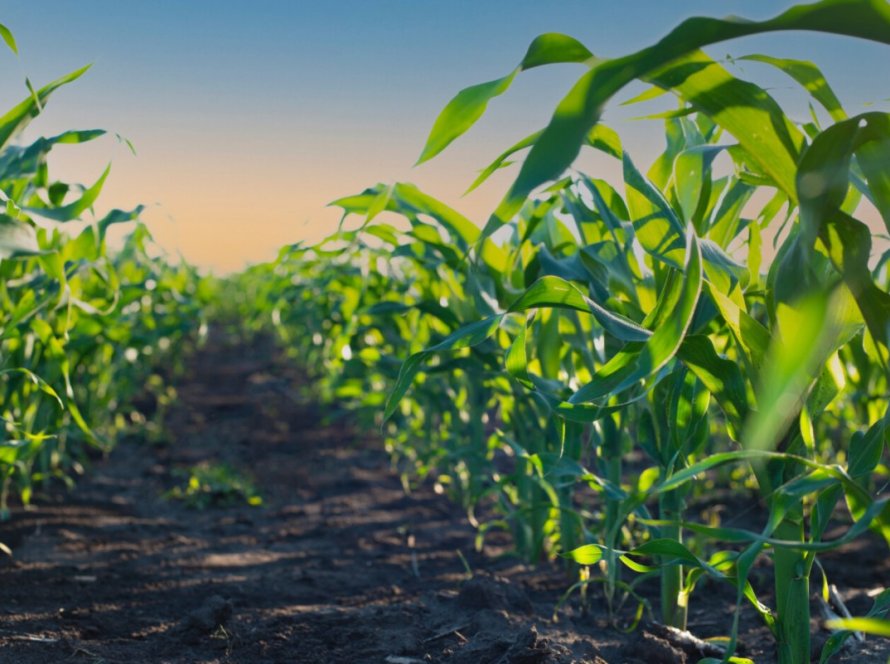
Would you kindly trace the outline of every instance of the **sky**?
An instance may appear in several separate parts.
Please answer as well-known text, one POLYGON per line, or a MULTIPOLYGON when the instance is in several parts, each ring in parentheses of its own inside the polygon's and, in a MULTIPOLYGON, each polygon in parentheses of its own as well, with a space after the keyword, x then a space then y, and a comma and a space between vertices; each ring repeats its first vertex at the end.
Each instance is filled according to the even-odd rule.
MULTIPOLYGON (((144 219, 161 246, 204 268, 223 273, 273 258, 280 246, 302 240, 316 241, 335 231, 340 213, 327 203, 380 182, 410 181, 482 224, 510 184, 512 172, 501 172, 470 196, 460 197, 477 172, 506 147, 545 125, 558 101, 583 71, 578 64, 545 67, 522 74, 507 94, 494 100, 478 125, 433 161, 413 167, 437 113, 463 87, 505 75, 518 63, 530 41, 543 32, 563 32, 580 39, 599 57, 617 57, 652 43, 689 15, 733 15, 765 19, 793 4, 767 0, 604 1, 600 0, 404 0, 154 0, 148 3, 113 0, 4 0, 0 20, 15 33, 21 56, 0 53, 0 108, 7 108, 25 97, 25 75, 38 86, 87 63, 93 66, 83 78, 57 92, 25 136, 26 140, 70 129, 104 128, 110 136, 88 145, 58 147, 50 160, 51 176, 92 183, 110 161, 113 168, 96 210, 146 204, 144 219), (125 136, 136 147, 135 155, 113 135, 125 136)), ((712 57, 761 53, 816 61, 850 112, 887 107, 886 76, 890 47, 824 35, 786 33, 780 36, 750 38, 709 48, 712 57)), ((661 124, 632 119, 650 110, 612 106, 605 115, 638 163, 646 164, 662 149, 661 124)), ((755 64, 738 71, 766 86, 801 119, 807 108, 788 80, 755 64)))

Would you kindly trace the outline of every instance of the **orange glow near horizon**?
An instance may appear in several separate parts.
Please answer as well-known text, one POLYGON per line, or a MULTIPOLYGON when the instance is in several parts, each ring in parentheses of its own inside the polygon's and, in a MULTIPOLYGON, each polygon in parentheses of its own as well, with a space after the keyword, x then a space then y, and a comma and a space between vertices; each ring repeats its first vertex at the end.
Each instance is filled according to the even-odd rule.
POLYGON ((111 152, 112 170, 100 198, 97 215, 113 207, 129 209, 140 203, 146 207, 142 217, 158 244, 171 254, 181 253, 189 262, 220 274, 240 270, 248 264, 272 260, 282 246, 300 241, 316 243, 336 231, 342 211, 329 205, 334 200, 357 193, 380 182, 410 181, 442 200, 481 226, 508 186, 515 169, 494 175, 489 183, 464 198, 462 194, 486 158, 479 153, 468 156, 466 148, 414 169, 410 162, 416 151, 400 146, 384 157, 370 155, 339 164, 334 146, 310 145, 307 150, 322 157, 327 149, 332 151, 329 158, 301 161, 279 153, 251 152, 248 145, 235 154, 186 143, 172 151, 166 141, 136 140, 137 155, 105 138, 88 145, 64 146, 51 157, 52 176, 89 181, 105 167, 111 152))

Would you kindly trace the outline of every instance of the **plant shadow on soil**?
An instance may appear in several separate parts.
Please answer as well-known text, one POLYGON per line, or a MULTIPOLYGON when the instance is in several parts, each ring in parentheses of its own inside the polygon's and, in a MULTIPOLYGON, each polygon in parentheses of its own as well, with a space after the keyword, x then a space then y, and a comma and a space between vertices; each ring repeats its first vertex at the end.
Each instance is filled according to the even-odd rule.
MULTIPOLYGON (((644 625, 628 636, 608 626, 597 591, 592 591, 592 612, 584 617, 572 602, 552 622, 553 609, 567 585, 566 576, 555 565, 530 568, 495 554, 506 550, 506 540, 494 538, 484 554, 474 552, 474 533, 460 509, 425 487, 407 496, 378 442, 341 424, 324 424, 318 407, 294 395, 301 376, 265 339, 248 344, 217 335, 197 354, 179 385, 177 403, 166 422, 172 443, 163 447, 124 441, 107 460, 97 461, 73 492, 48 493, 0 528, 0 539, 14 548, 15 558, 0 563, 0 662, 22 664, 57 662, 381 663, 530 664, 581 662, 613 663, 696 662, 698 655, 664 639, 644 625), (263 495, 264 507, 239 506, 198 511, 161 497, 179 480, 174 471, 202 462, 223 463, 248 470, 263 495), (470 581, 457 550, 465 556, 475 575, 470 581)), ((825 557, 824 564, 855 612, 868 609, 867 589, 890 584, 890 568, 884 544, 867 540, 825 557)), ((690 627, 701 638, 726 633, 734 610, 734 590, 705 581, 691 600, 690 627)), ((760 664, 773 662, 770 637, 750 610, 742 609, 742 652, 760 664)), ((870 639, 835 660, 839 662, 885 662, 890 651, 886 641, 870 639)))

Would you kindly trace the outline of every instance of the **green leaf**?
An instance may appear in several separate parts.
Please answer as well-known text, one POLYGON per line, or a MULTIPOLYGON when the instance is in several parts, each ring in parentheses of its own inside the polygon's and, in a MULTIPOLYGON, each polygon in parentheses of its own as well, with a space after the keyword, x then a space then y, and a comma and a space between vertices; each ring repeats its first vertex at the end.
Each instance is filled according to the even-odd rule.
POLYGON ((582 293, 578 287, 562 278, 553 275, 542 277, 536 281, 516 300, 509 306, 508 313, 514 313, 542 307, 571 309, 591 314, 611 334, 617 338, 626 341, 644 341, 650 338, 653 333, 634 322, 603 307, 582 293))
POLYGON ((708 569, 712 569, 688 550, 689 549, 677 540, 665 538, 658 538, 645 543, 633 549, 630 553, 631 555, 662 556, 673 558, 684 563, 708 569))
POLYGON ((98 197, 110 172, 110 163, 96 182, 90 187, 84 191, 80 198, 66 205, 58 207, 23 207, 27 211, 60 222, 66 222, 79 219, 83 213, 90 209, 98 197))
POLYGON ((7 369, 0 371, 0 375, 14 373, 20 373, 24 375, 43 392, 48 395, 54 400, 61 410, 64 410, 64 405, 62 400, 52 386, 28 368, 17 368, 7 369))
POLYGON ((464 193, 466 195, 473 191, 486 181, 490 176, 498 170, 507 166, 513 163, 507 161, 513 154, 529 147, 540 137, 541 130, 528 136, 513 145, 502 153, 492 162, 482 170, 478 176, 464 193))
POLYGON ((25 83, 26 87, 29 92, 34 103, 38 113, 43 112, 43 105, 40 100, 39 96, 32 83, 28 77, 25 77, 25 83))
POLYGON ((701 253, 697 238, 690 230, 688 234, 686 263, 683 276, 675 294, 670 290, 661 296, 662 305, 676 296, 674 306, 658 324, 651 337, 643 343, 630 343, 597 371, 591 382, 580 388, 569 400, 572 404, 592 401, 621 391, 642 380, 652 376, 673 358, 680 347, 693 318, 701 291, 703 278, 701 253))
POLYGON ((528 367, 526 343, 527 331, 528 324, 524 321, 520 327, 520 331, 507 351, 505 359, 505 367, 508 373, 521 384, 532 390, 534 386, 528 375, 528 367))
POLYGON ((77 79, 89 69, 88 65, 58 79, 36 91, 36 98, 29 95, 26 99, 18 104, 0 118, 0 150, 6 148, 25 128, 40 111, 40 105, 45 105, 51 93, 60 87, 77 79))
POLYGON ((605 547, 597 544, 589 544, 577 548, 562 554, 562 556, 568 558, 581 565, 593 565, 599 562, 603 558, 605 547))
POLYGON ((741 222, 742 211, 754 192, 754 188, 740 180, 736 180, 730 185, 730 189, 726 192, 714 214, 708 236, 712 240, 725 250, 744 228, 741 222))
POLYGON ((748 411, 747 397, 744 379, 738 364, 718 355, 709 337, 698 335, 689 335, 683 341, 676 356, 688 367, 705 386, 715 398, 727 417, 730 437, 738 441, 741 431, 741 427, 748 411))
MULTIPOLYGON (((496 171, 512 164, 508 159, 517 152, 530 147, 537 141, 541 134, 542 130, 523 138, 502 153, 480 172, 478 176, 464 193, 466 195, 473 191, 486 181, 496 171)), ((587 138, 586 144, 611 156, 620 159, 622 155, 622 148, 620 139, 615 131, 602 124, 598 124, 592 129, 587 138)))
POLYGON ((755 61, 770 65, 788 75, 808 91, 814 99, 822 105, 834 120, 838 121, 846 119, 847 115, 838 99, 819 68, 813 63, 809 61, 773 57, 760 54, 751 54, 737 59, 744 61, 755 61))
POLYGON ((725 322, 741 346, 748 354, 754 367, 758 367, 769 346, 770 338, 770 332, 764 325, 751 316, 744 308, 712 285, 708 283, 708 292, 725 322))
POLYGON ((33 255, 39 253, 39 249, 35 229, 31 224, 16 220, 4 214, 0 214, 0 260, 15 257, 33 255))
POLYGON ((637 239, 648 253, 676 269, 682 269, 684 255, 686 247, 685 234, 685 227, 659 190, 644 178, 634 165, 626 152, 623 161, 624 180, 626 187, 626 199, 637 239))
POLYGON ((836 332, 828 312, 827 297, 814 296, 796 306, 780 305, 778 331, 765 358, 757 394, 758 410, 752 413, 745 425, 742 437, 742 444, 745 449, 772 450, 785 434, 789 425, 798 415, 806 394, 818 375, 818 371, 832 349, 832 339, 836 332))
POLYGON ((856 479, 866 477, 873 472, 880 460, 887 440, 887 432, 885 419, 881 419, 876 423, 865 433, 857 432, 850 441, 848 466, 847 471, 851 478, 856 479))
MULTIPOLYGON (((755 34, 787 30, 809 30, 858 37, 890 44, 890 6, 883 0, 824 0, 813 4, 796 6, 771 19, 763 21, 752 21, 738 18, 718 19, 699 17, 687 19, 657 43, 627 56, 597 63, 576 84, 558 106, 550 122, 530 152, 510 190, 486 225, 488 234, 512 217, 533 190, 544 183, 557 178, 573 163, 590 129, 599 121, 606 103, 631 81, 648 76, 664 65, 712 44, 755 34)), ((783 157, 773 167, 783 179, 791 175, 784 173, 788 161, 783 157)), ((725 100, 727 110, 734 101, 725 100)))
POLYGON ((144 205, 137 205, 134 209, 130 210, 113 209, 97 222, 100 240, 104 240, 108 228, 113 225, 121 223, 125 223, 137 220, 144 210, 144 205))
POLYGON ((882 619, 872 618, 846 618, 842 619, 833 619, 826 622, 826 627, 833 629, 837 629, 864 632, 870 634, 890 638, 890 621, 882 619))
POLYGON ((468 325, 456 331, 439 343, 409 357, 402 365, 395 385, 389 395, 386 404, 384 415, 385 420, 391 417, 402 398, 408 390, 415 377, 429 358, 440 352, 452 351, 477 345, 491 336, 498 328, 504 315, 496 315, 468 325))
POLYGON ((490 100, 502 94, 509 88, 517 74, 524 70, 548 64, 582 62, 592 57, 590 51, 574 38, 555 33, 539 35, 531 44, 520 65, 506 76, 484 83, 471 86, 460 91, 446 106, 437 118, 417 163, 422 163, 432 158, 441 152, 452 142, 467 131, 484 113, 490 100))
POLYGON ((785 115, 778 103, 757 85, 734 77, 722 66, 700 51, 695 51, 652 73, 647 79, 674 91, 698 111, 706 114, 714 122, 735 137, 748 158, 780 189, 791 195, 795 189, 793 177, 798 156, 804 141, 803 135, 785 115))
POLYGON ((691 221, 694 225, 697 233, 701 236, 705 235, 708 230, 704 225, 705 220, 701 215, 702 210, 701 206, 710 199, 711 175, 711 167, 714 160, 726 147, 720 146, 703 145, 690 147, 679 154, 673 164, 673 180, 681 210, 687 222, 691 221))
POLYGON ((533 40, 520 64, 520 70, 526 70, 545 65, 561 63, 581 63, 593 57, 592 53, 581 42, 570 36, 558 33, 544 33, 533 40))
MULTIPOLYGON (((759 544, 766 544, 775 548, 786 548, 804 552, 822 552, 834 550, 852 541, 867 531, 869 525, 878 514, 887 507, 887 500, 873 501, 867 510, 842 536, 830 541, 820 541, 816 542, 777 538, 739 528, 716 527, 708 526, 695 522, 684 522, 680 524, 684 529, 715 540, 737 543, 753 542, 759 544)), ((650 522, 658 526, 659 521, 650 522)))
POLYGON ((483 115, 489 101, 507 90, 515 77, 522 70, 518 68, 504 77, 472 86, 460 91, 446 106, 437 118, 417 163, 420 164, 432 158, 441 152, 452 142, 464 133, 483 115))
POLYGON ((18 55, 18 48, 16 42, 12 33, 4 24, 0 24, 0 36, 14 54, 18 55))
MULTIPOLYGON (((418 189, 415 185, 404 183, 397 183, 389 187, 381 184, 366 190, 359 195, 340 198, 329 204, 343 208, 345 214, 367 214, 380 206, 382 200, 385 210, 403 215, 413 220, 419 215, 428 215, 434 219, 449 232, 452 244, 457 246, 461 251, 467 251, 476 244, 480 237, 480 231, 476 225, 457 211, 418 189), (380 195, 388 191, 388 195, 380 195)), ((503 272, 506 268, 506 253, 488 238, 481 241, 480 257, 494 272, 503 272)))
POLYGON ((881 214, 890 230, 890 172, 887 167, 890 150, 890 114, 872 112, 860 115, 838 123, 819 134, 802 156, 796 179, 796 186, 800 207, 800 241, 805 261, 812 256, 814 243, 818 237, 827 249, 829 258, 841 274, 854 297, 873 338, 883 346, 885 358, 890 345, 890 295, 874 284, 868 265, 871 254, 871 231, 866 225, 843 212, 841 208, 849 187, 850 162, 854 154, 858 155, 881 214))

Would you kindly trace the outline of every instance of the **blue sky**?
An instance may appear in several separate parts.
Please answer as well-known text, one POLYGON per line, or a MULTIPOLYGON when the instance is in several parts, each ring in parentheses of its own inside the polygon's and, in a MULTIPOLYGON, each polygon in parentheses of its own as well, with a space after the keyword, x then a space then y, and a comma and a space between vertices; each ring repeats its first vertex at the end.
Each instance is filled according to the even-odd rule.
MULTIPOLYGON (((62 148, 52 164, 58 174, 86 182, 96 177, 109 159, 115 164, 102 201, 109 206, 151 205, 145 217, 163 245, 202 265, 226 270, 273 257, 278 245, 302 239, 318 239, 334 229, 338 214, 325 203, 380 181, 410 180, 476 219, 484 219, 510 180, 505 172, 471 197, 458 196, 482 166, 509 144, 544 125, 557 101, 581 72, 577 65, 546 68, 524 74, 508 94, 492 103, 488 116, 469 134, 430 164, 412 168, 438 111, 459 88, 506 74, 519 60, 529 42, 541 32, 565 32, 580 39, 599 56, 619 56, 653 42, 686 16, 735 14, 765 19, 792 4, 762 0, 734 1, 635 2, 495 0, 342 0, 336 3, 295 0, 157 0, 146 2, 45 0, 6 3, 1 19, 17 36, 22 56, 2 55, 0 101, 8 107, 24 95, 24 75, 39 85, 87 62, 95 65, 82 80, 58 92, 31 132, 45 134, 69 128, 103 127, 131 138, 139 152, 135 158, 111 138, 93 145, 62 148)), ((851 111, 889 96, 887 87, 878 88, 890 63, 890 47, 827 36, 793 33, 723 44, 708 50, 715 57, 756 52, 815 60, 851 111)), ((650 159, 660 148, 660 126, 627 120, 640 111, 612 108, 607 114, 639 161, 650 159)), ((805 108, 787 80, 753 65, 744 71, 803 114, 805 108)))

